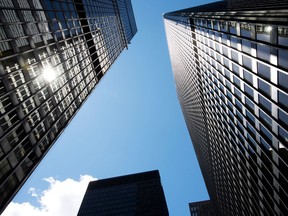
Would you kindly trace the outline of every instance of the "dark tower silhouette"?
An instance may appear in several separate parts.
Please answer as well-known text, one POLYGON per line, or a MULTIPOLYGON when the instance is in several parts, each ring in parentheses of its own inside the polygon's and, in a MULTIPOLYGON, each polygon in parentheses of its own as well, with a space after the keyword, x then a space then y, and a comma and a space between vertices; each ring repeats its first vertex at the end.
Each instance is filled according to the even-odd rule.
POLYGON ((168 216, 169 214, 163 190, 160 179, 159 171, 150 171, 141 173, 94 181, 89 183, 88 187, 79 210, 78 216, 104 216, 108 215, 113 216, 123 215, 138 216, 168 216))

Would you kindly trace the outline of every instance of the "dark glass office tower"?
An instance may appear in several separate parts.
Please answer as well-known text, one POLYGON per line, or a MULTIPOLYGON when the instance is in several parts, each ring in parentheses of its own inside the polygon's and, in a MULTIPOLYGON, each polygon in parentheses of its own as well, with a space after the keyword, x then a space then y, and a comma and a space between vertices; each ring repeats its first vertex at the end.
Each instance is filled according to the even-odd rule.
POLYGON ((189 203, 189 207, 191 216, 214 216, 214 207, 212 205, 210 200, 205 200, 207 201, 203 201, 197 202, 189 203))
POLYGON ((160 179, 159 171, 150 171, 147 172, 123 176, 100 180, 94 181, 89 183, 88 187, 79 210, 78 216, 107 216, 105 215, 114 216, 122 215, 137 216, 168 216, 169 214, 163 190, 160 179))
POLYGON ((41 160, 70 121, 107 70, 131 40, 137 30, 130 0, 4 0, 0 0, 0 7, 0 139, 0 214, 41 160))
POLYGON ((228 5, 224 1, 168 13, 164 14, 164 19, 168 44, 178 96, 185 119, 212 203, 215 207, 215 213, 219 215, 288 215, 288 76, 288 5, 286 0, 262 1, 236 1, 230 0, 228 5))

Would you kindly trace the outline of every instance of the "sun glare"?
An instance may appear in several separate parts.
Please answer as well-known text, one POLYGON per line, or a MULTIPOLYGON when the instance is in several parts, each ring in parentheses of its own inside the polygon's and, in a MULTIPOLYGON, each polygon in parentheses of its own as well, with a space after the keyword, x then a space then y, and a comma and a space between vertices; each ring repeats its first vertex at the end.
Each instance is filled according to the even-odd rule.
POLYGON ((43 70, 43 77, 46 81, 51 82, 56 78, 56 74, 52 67, 48 65, 49 66, 45 66, 43 70))
POLYGON ((267 26, 266 29, 267 32, 271 32, 272 28, 271 26, 267 26))

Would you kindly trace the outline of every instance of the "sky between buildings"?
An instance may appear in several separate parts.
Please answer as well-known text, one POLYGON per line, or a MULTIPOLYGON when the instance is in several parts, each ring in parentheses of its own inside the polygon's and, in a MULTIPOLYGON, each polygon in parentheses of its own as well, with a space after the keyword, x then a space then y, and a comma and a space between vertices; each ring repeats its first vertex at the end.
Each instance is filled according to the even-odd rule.
POLYGON ((182 216, 189 215, 188 203, 208 199, 207 193, 199 167, 183 117, 177 97, 167 46, 162 15, 163 13, 207 3, 214 2, 206 0, 132 0, 138 31, 128 49, 122 53, 101 81, 78 113, 41 163, 3 214, 3 216, 32 215, 42 216, 63 215, 76 215, 88 183, 93 177, 100 179, 157 169, 159 169, 169 211, 171 216, 182 216))

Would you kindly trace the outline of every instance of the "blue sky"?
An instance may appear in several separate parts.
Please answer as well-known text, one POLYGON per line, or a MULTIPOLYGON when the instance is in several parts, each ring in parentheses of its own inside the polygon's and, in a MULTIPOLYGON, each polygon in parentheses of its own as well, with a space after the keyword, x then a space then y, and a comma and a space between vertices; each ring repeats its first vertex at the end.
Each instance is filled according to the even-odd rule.
POLYGON ((198 1, 186 0, 132 0, 138 31, 128 49, 123 52, 101 81, 73 120, 15 198, 14 202, 20 203, 27 202, 37 206, 37 199, 28 194, 28 190, 32 187, 37 191, 46 190, 49 185, 42 179, 50 177, 62 181, 68 178, 79 179, 80 175, 89 175, 99 179, 151 170, 159 169, 170 214, 176 216, 189 215, 188 203, 194 201, 200 201, 208 198, 204 183, 186 126, 184 121, 176 93, 164 29, 162 13, 212 2, 207 0, 198 1))

